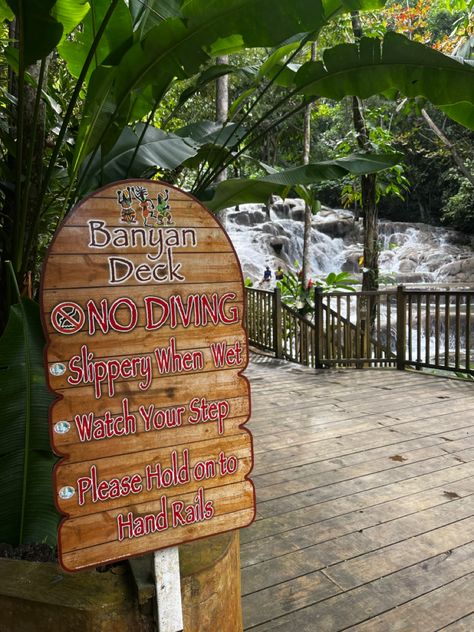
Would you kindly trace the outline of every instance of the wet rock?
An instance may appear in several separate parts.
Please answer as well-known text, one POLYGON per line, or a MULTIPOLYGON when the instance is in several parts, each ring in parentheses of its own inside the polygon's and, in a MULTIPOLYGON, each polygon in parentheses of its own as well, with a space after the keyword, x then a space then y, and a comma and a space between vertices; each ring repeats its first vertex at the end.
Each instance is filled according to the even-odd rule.
POLYGON ((446 264, 446 253, 441 252, 438 252, 427 255, 424 261, 426 266, 429 271, 434 272, 438 270, 446 264))
POLYGON ((241 210, 243 211, 237 211, 228 213, 226 217, 227 221, 230 221, 238 225, 250 226, 250 220, 248 212, 241 210))
POLYGON ((266 221, 267 217, 265 212, 261 210, 256 210, 249 213, 249 220, 251 225, 253 226, 257 224, 259 224, 266 221))
POLYGON ((291 214, 291 218, 295 221, 304 221, 305 211, 304 207, 297 207, 292 209, 291 214))
POLYGON ((410 284, 426 282, 428 280, 425 274, 421 273, 418 273, 397 273, 396 278, 396 284, 410 284))
POLYGON ((281 219, 288 219, 290 210, 288 205, 284 203, 278 203, 280 204, 275 204, 270 207, 270 213, 273 214, 276 218, 281 219))
POLYGON ((317 222, 316 226, 319 231, 332 237, 337 237, 342 238, 347 237, 354 234, 354 224, 353 220, 349 219, 336 219, 332 220, 328 220, 323 222, 317 222))
POLYGON ((438 276, 444 278, 449 277, 452 281, 464 283, 465 282, 472 283, 474 280, 474 257, 468 257, 447 264, 441 267, 438 272, 438 276))
POLYGON ((345 261, 342 266, 342 271, 347 272, 355 273, 360 272, 360 267, 358 262, 362 252, 353 252, 348 254, 345 261))
POLYGON ((402 261, 401 260, 399 267, 399 271, 401 274, 405 274, 415 272, 417 265, 416 261, 415 261, 411 259, 406 259, 402 261))
POLYGON ((275 236, 279 234, 279 227, 272 223, 266 223, 261 226, 261 228, 262 232, 273 235, 275 236))
POLYGON ((289 238, 282 236, 278 237, 274 237, 269 240, 269 244, 273 249, 277 255, 281 254, 284 248, 289 242, 289 238))
POLYGON ((263 272, 259 268, 259 266, 251 262, 245 262, 242 266, 242 268, 244 279, 249 278, 255 281, 263 277, 263 272))

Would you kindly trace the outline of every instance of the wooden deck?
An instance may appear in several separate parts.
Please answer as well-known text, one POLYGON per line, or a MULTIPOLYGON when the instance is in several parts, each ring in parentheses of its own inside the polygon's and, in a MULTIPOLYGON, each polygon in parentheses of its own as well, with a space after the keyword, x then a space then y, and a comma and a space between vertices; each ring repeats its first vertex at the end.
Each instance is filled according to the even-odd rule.
POLYGON ((257 491, 257 522, 241 532, 244 628, 256 632, 334 632, 344 630, 391 632, 474 631, 474 384, 416 373, 391 370, 349 370, 317 371, 256 355, 246 372, 251 381, 253 413, 249 427, 254 435, 255 467, 252 475, 257 491))

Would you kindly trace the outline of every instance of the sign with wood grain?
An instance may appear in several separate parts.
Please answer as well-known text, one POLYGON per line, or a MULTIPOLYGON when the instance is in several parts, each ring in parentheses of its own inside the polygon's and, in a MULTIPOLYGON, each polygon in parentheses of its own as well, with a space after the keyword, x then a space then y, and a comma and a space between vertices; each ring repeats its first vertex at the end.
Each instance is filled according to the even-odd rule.
POLYGON ((256 514, 253 483, 247 478, 252 466, 252 438, 243 426, 249 418, 249 384, 241 374, 248 361, 247 339, 243 326, 244 297, 241 270, 232 244, 218 221, 193 197, 167 184, 149 181, 124 181, 110 185, 82 201, 65 219, 51 244, 44 267, 41 292, 43 325, 47 336, 46 356, 49 385, 57 397, 50 410, 51 440, 55 453, 62 457, 55 468, 54 483, 57 507, 64 516, 59 529, 59 559, 66 570, 76 570, 148 552, 248 525, 256 514))

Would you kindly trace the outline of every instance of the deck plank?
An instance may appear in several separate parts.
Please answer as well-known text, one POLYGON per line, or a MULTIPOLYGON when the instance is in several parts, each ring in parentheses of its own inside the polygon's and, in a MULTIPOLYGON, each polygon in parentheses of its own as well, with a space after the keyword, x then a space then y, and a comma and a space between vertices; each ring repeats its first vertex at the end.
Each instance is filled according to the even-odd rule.
POLYGON ((422 632, 436 632, 443 630, 450 632, 459 632, 463 630, 470 632, 474 629, 474 618, 472 614, 473 604, 465 596, 474 594, 474 574, 472 573, 413 600, 395 610, 391 610, 360 625, 352 626, 349 630, 353 632, 383 632, 389 630, 396 632, 413 632, 415 626, 419 625, 422 632), (466 619, 457 619, 461 615, 465 615, 466 619))
POLYGON ((255 523, 241 532, 244 628, 256 632, 337 632, 348 629, 360 632, 426 632, 474 630, 472 595, 474 579, 474 388, 466 381, 437 378, 418 372, 390 370, 350 370, 316 371, 268 358, 254 357, 247 371, 252 387, 252 416, 249 425, 255 441, 255 468, 251 475, 256 485, 258 517, 255 523))

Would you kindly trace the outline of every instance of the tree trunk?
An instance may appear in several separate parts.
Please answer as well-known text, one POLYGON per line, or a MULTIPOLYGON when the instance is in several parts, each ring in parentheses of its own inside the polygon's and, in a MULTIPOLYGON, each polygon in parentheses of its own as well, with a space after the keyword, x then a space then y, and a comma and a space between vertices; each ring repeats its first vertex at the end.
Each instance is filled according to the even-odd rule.
MULTIPOLYGON (((25 146, 23 154, 26 158, 31 144, 32 159, 31 174, 26 192, 28 208, 39 209, 40 195, 43 183, 43 157, 45 148, 46 132, 46 110, 44 101, 40 100, 37 113, 35 112, 36 90, 41 90, 46 82, 49 64, 49 59, 45 59, 43 72, 41 76, 41 62, 29 67, 28 71, 37 83, 37 86, 25 85, 25 116, 24 120, 25 134, 25 146)), ((27 275, 35 270, 37 250, 37 239, 32 239, 32 235, 35 231, 36 213, 29 212, 27 216, 26 235, 26 243, 31 242, 31 247, 24 254, 23 273, 27 275)), ((26 289, 28 284, 24 281, 22 289, 26 289)))
MULTIPOLYGON (((312 214, 312 209, 306 201, 305 203, 304 224, 303 247, 302 276, 303 287, 307 288, 310 278, 310 256, 311 236, 312 214)), ((311 139, 311 120, 312 104, 308 104, 305 109, 304 118, 303 160, 304 165, 308 164, 310 159, 311 139)), ((316 44, 313 42, 311 49, 311 59, 313 62, 316 58, 316 44)))
MULTIPOLYGON (((362 283, 362 291, 378 290, 378 257, 379 253, 378 240, 378 216, 376 202, 376 174, 369 174, 361 177, 361 189, 364 237, 364 267, 362 283)), ((363 112, 363 103, 358 97, 352 97, 352 106, 354 126, 357 134, 357 141, 360 148, 365 151, 370 151, 370 140, 363 112)), ((355 38, 359 40, 362 36, 362 29, 358 12, 351 12, 352 27, 355 38)))
MULTIPOLYGON (((49 58, 42 63, 38 62, 25 69, 37 85, 25 82, 22 96, 23 106, 21 120, 18 115, 18 106, 13 107, 9 113, 9 134, 16 142, 16 153, 7 152, 6 163, 15 183, 15 189, 21 185, 20 200, 17 195, 16 190, 6 189, 3 212, 4 216, 3 230, 4 238, 1 251, 0 284, 0 292, 2 299, 0 310, 0 332, 8 320, 10 305, 18 300, 5 261, 12 260, 21 294, 32 296, 32 280, 36 268, 37 240, 32 238, 36 225, 43 174, 43 158, 45 143, 46 114, 44 101, 37 96, 46 82, 49 63, 49 58), (25 218, 19 234, 15 229, 21 216, 25 218), (20 125, 22 132, 20 136, 20 125), (19 147, 21 141, 21 151, 19 147)), ((10 93, 18 99, 19 93, 19 82, 15 73, 9 72, 8 83, 10 93)), ((9 35, 13 42, 17 41, 16 23, 14 20, 9 27, 9 35)))
MULTIPOLYGON (((216 121, 223 124, 227 121, 229 106, 229 92, 228 75, 225 75, 218 78, 216 82, 216 121)), ((227 179, 227 169, 224 169, 218 173, 214 182, 220 182, 227 179)), ((228 64, 230 58, 226 55, 215 58, 218 65, 219 64, 228 64)))
POLYGON ((364 214, 363 218, 364 240, 364 266, 362 290, 367 291, 378 290, 379 286, 378 278, 379 274, 379 263, 378 226, 378 212, 376 204, 376 179, 375 174, 361 176, 362 202, 362 206, 364 214))

